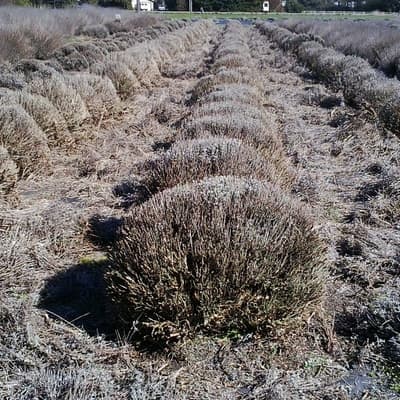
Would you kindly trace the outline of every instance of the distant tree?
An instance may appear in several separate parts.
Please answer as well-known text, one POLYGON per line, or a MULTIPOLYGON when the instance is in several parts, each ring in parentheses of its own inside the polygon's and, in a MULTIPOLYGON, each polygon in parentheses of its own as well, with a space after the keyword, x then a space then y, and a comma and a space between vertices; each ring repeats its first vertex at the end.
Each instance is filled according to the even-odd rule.
POLYGON ((400 0, 381 0, 376 2, 378 6, 378 9, 382 11, 395 12, 399 12, 400 10, 400 0))
POLYGON ((193 4, 195 10, 199 10, 201 7, 206 11, 260 11, 262 4, 262 0, 194 0, 193 4))
POLYGON ((166 7, 171 11, 175 11, 176 9, 176 0, 165 0, 166 7))
POLYGON ((392 12, 400 12, 400 0, 368 0, 366 4, 366 10, 369 11, 377 10, 381 11, 392 12))
POLYGON ((290 13, 299 13, 303 11, 304 11, 304 6, 296 0, 287 0, 286 5, 286 11, 290 13))
POLYGON ((388 1, 389 5, 389 11, 396 12, 400 12, 400 0, 390 0, 388 1))
POLYGON ((327 1, 323 0, 299 0, 299 2, 303 5, 306 10, 322 10, 327 8, 327 1))
POLYGON ((98 5, 104 7, 111 7, 128 9, 131 8, 131 0, 98 0, 98 5))
POLYGON ((14 5, 17 6, 37 6, 35 0, 0 0, 0 6, 14 5))
POLYGON ((187 0, 176 0, 176 10, 179 11, 184 11, 188 10, 188 4, 187 0))

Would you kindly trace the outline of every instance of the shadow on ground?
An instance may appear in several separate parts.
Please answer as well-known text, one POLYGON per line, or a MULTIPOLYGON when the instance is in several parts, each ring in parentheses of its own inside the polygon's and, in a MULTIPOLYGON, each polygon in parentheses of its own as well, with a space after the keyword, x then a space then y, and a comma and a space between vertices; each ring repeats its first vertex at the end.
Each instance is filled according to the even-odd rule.
POLYGON ((158 343, 144 339, 137 331, 135 323, 129 324, 124 324, 116 318, 117 313, 107 294, 106 288, 105 273, 110 266, 106 259, 99 261, 85 261, 57 274, 48 280, 40 293, 40 300, 37 306, 46 312, 53 319, 76 326, 91 336, 101 336, 120 345, 128 342, 134 345, 138 350, 149 353, 162 352, 166 349, 166 342, 158 343))
POLYGON ((115 321, 112 315, 111 306, 106 293, 104 275, 107 265, 106 259, 99 261, 86 261, 76 265, 67 270, 56 275, 47 281, 45 286, 40 293, 40 301, 38 306, 48 312, 50 316, 70 323, 84 330, 91 335, 104 335, 108 337, 115 335, 115 321))

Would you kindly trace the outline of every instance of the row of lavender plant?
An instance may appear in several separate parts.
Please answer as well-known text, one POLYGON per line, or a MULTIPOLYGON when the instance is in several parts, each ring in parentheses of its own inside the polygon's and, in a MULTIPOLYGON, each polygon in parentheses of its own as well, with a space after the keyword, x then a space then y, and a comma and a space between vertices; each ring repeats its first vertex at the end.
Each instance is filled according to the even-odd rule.
POLYGON ((374 67, 379 69, 390 77, 395 77, 400 78, 400 33, 398 24, 394 21, 342 21, 338 20, 334 21, 306 20, 305 19, 297 20, 290 20, 282 21, 279 25, 296 33, 303 33, 315 35, 321 37, 324 41, 325 45, 342 52, 346 55, 355 55, 365 59, 374 67))
POLYGON ((0 183, 3 193, 9 192, 18 178, 48 168, 51 163, 50 149, 55 146, 68 147, 78 140, 86 138, 92 129, 108 118, 114 117, 121 110, 121 100, 126 100, 146 85, 160 81, 160 70, 166 62, 191 49, 203 40, 211 26, 209 22, 197 22, 150 41, 137 44, 122 51, 118 51, 107 54, 104 58, 90 65, 88 71, 74 72, 66 72, 50 62, 34 60, 21 61, 13 67, 11 79, 17 79, 20 84, 19 89, 0 88, 0 142, 1 148, 0 183))
POLYGON ((316 38, 312 35, 306 34, 297 34, 271 23, 259 23, 258 27, 261 32, 283 49, 294 53, 300 61, 310 69, 317 78, 336 90, 341 90, 347 103, 355 107, 373 110, 383 127, 400 137, 400 84, 397 79, 391 79, 375 69, 365 60, 356 56, 347 56, 336 50, 326 47, 316 38))
POLYGON ((119 324, 128 328, 135 325, 134 339, 143 343, 150 342, 158 346, 167 344, 199 332, 220 334, 235 331, 265 334, 278 326, 293 327, 321 301, 325 277, 323 246, 314 229, 311 213, 290 195, 289 191, 293 176, 288 165, 280 138, 263 106, 263 90, 258 71, 251 57, 246 29, 235 23, 230 23, 224 32, 221 42, 214 51, 210 74, 201 79, 192 94, 193 106, 171 148, 154 159, 136 165, 135 173, 142 175, 140 192, 147 191, 147 195, 140 199, 142 204, 133 206, 122 222, 116 240, 107 247, 110 263, 106 279, 119 324))

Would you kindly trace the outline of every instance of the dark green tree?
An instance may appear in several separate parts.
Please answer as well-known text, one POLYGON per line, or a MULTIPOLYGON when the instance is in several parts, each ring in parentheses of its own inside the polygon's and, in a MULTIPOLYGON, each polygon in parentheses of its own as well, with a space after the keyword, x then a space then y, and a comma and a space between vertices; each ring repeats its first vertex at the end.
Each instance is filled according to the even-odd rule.
POLYGON ((179 11, 184 11, 188 10, 188 1, 186 0, 177 0, 175 1, 176 5, 176 10, 179 11))
POLYGON ((369 11, 377 10, 381 11, 390 12, 400 12, 400 0, 368 0, 366 6, 366 10, 369 11))
POLYGON ((299 2, 303 5, 306 10, 326 10, 329 6, 329 2, 326 0, 300 0, 299 2))
POLYGON ((165 0, 165 2, 167 9, 171 11, 175 11, 176 9, 176 0, 165 0))
POLYGON ((262 1, 260 0, 194 0, 193 5, 195 10, 199 10, 202 8, 206 11, 261 11, 262 1))
POLYGON ((111 7, 129 9, 131 6, 131 0, 98 0, 98 5, 100 6, 107 7, 111 7))
POLYGON ((295 0, 287 0, 286 5, 286 11, 290 13, 299 13, 303 11, 304 11, 304 7, 299 1, 295 0))

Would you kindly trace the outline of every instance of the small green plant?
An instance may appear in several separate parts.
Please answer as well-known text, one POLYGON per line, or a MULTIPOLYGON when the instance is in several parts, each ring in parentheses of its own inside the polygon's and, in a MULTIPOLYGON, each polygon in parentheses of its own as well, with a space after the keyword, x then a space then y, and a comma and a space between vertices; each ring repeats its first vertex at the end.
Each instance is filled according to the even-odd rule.
POLYGON ((387 377, 389 381, 389 385, 390 389, 399 394, 400 394, 400 368, 398 365, 392 364, 388 364, 384 366, 384 372, 387 377))
POLYGON ((107 257, 103 255, 97 257, 93 256, 84 256, 80 258, 79 263, 81 265, 94 266, 102 265, 107 261, 107 257))
POLYGON ((306 360, 304 364, 304 369, 309 373, 314 376, 316 376, 325 369, 328 365, 328 360, 325 358, 321 356, 313 356, 306 360))

